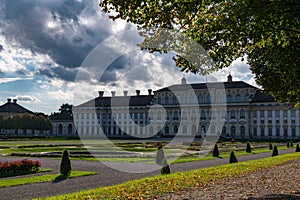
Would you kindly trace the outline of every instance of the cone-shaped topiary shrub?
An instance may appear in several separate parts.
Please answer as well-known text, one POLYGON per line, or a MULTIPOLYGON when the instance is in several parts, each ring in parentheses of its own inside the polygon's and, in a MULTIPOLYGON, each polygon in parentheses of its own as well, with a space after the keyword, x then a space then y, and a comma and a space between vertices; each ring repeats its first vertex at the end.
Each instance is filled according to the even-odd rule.
POLYGON ((229 163, 237 163, 238 161, 233 151, 231 151, 229 161, 229 163))
POLYGON ((69 176, 71 172, 71 163, 69 158, 69 154, 68 150, 64 150, 62 157, 60 169, 60 173, 65 176, 69 176))
POLYGON ((293 142, 290 142, 290 147, 294 148, 293 147, 293 142))
POLYGON ((249 142, 247 142, 246 148, 246 152, 249 153, 253 152, 252 151, 251 147, 249 142))
POLYGON ((162 165, 163 160, 165 157, 163 149, 162 144, 159 144, 156 156, 156 164, 158 165, 162 165))
POLYGON ((214 146, 213 153, 213 157, 219 157, 219 153, 218 146, 216 143, 214 146))
POLYGON ((278 153, 278 151, 277 146, 274 146, 272 154, 272 157, 280 155, 278 153))
POLYGON ((162 160, 162 164, 161 173, 163 175, 172 173, 171 172, 171 171, 166 159, 165 158, 162 160))
POLYGON ((290 143, 288 141, 286 146, 287 146, 288 149, 290 147, 290 143))
POLYGON ((269 143, 269 150, 273 150, 273 146, 272 143, 269 143))
POLYGON ((300 148, 298 143, 296 146, 296 152, 300 152, 300 148))

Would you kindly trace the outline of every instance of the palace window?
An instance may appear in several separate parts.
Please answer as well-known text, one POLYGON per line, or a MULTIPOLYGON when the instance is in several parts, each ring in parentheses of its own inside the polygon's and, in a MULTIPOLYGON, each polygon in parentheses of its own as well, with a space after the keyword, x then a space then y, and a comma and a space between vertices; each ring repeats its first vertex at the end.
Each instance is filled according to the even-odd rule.
POLYGON ((230 116, 231 119, 235 119, 236 117, 235 110, 233 109, 231 109, 230 116))
POLYGON ((245 119, 245 111, 246 110, 242 109, 240 111, 240 119, 245 119))

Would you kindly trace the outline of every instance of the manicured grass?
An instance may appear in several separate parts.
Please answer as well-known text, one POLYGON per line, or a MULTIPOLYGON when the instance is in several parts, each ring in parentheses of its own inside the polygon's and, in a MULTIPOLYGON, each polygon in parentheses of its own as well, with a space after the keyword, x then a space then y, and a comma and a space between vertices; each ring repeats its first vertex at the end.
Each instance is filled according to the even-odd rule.
POLYGON ((105 187, 58 196, 52 197, 46 199, 143 199, 160 195, 172 192, 177 192, 189 188, 201 187, 205 183, 228 177, 236 176, 267 168, 274 167, 285 162, 300 158, 300 153, 293 153, 291 154, 287 154, 280 156, 238 163, 212 167, 189 171, 185 172, 175 173, 168 175, 159 175, 152 177, 131 181, 117 185, 105 187))
MULTIPOLYGON (((0 178, 0 188, 3 187, 7 187, 19 185, 29 184, 36 183, 53 181, 57 181, 65 179, 65 177, 63 177, 59 174, 46 174, 48 175, 35 176, 29 177, 17 178, 2 180, 0 178)), ((67 178, 73 178, 83 176, 92 175, 97 173, 95 172, 76 171, 72 171, 70 176, 67 178)))
MULTIPOLYGON (((208 160, 224 158, 229 158, 230 154, 230 152, 226 152, 224 153, 220 153, 219 158, 213 157, 210 152, 210 154, 204 157, 195 156, 191 156, 181 157, 173 161, 170 158, 169 162, 173 164, 179 163, 192 162, 204 160, 208 160)), ((242 156, 252 154, 257 154, 261 153, 270 152, 270 156, 272 152, 273 151, 266 148, 262 148, 264 149, 254 149, 253 148, 252 153, 248 153, 244 151, 235 151, 235 155, 238 156, 242 156)), ((278 150, 282 150, 289 149, 285 146, 282 146, 278 147, 278 150)))

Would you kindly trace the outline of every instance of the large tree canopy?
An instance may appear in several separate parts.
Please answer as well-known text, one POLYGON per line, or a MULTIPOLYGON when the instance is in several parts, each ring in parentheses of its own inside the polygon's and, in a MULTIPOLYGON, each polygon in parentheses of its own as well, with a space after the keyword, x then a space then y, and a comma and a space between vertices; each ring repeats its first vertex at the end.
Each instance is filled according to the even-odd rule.
MULTIPOLYGON (((194 0, 132 0, 128 1, 112 0, 101 0, 99 6, 113 19, 120 18, 138 25, 139 28, 165 28, 174 29, 185 36, 189 37, 198 43, 207 51, 214 61, 218 69, 229 66, 236 58, 247 56, 247 60, 258 84, 262 85, 265 90, 270 93, 278 100, 294 104, 300 101, 300 66, 299 68, 300 46, 299 42, 300 34, 300 26, 299 22, 300 4, 299 0, 230 0, 226 1, 194 0)), ((196 73, 201 71, 192 64, 184 60, 179 54, 176 59, 176 63, 182 70, 196 73)), ((158 52, 162 49, 156 49, 158 52)))

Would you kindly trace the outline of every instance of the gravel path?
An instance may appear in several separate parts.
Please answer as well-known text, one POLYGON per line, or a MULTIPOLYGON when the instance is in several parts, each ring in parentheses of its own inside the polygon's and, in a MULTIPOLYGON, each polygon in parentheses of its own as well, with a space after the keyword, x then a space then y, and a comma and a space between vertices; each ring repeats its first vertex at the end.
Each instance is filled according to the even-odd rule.
MULTIPOLYGON (((11 199, 27 199, 57 195, 89 189, 116 184, 131 180, 160 174, 158 170, 146 173, 128 173, 112 169, 100 162, 78 161, 72 161, 72 169, 77 170, 92 171, 99 172, 99 174, 90 176, 74 178, 58 182, 37 183, 28 185, 17 186, 5 188, 0 188, 0 200, 11 199)), ((172 165, 171 168, 172 172, 184 171, 212 166, 220 165, 228 163, 228 158, 223 159, 217 159, 211 160, 177 164, 172 165)), ((41 162, 43 167, 49 167, 55 170, 53 173, 59 173, 60 160, 41 158, 36 159, 41 162)), ((270 157, 271 151, 266 153, 256 154, 252 154, 245 156, 238 157, 238 161, 243 161, 268 157, 270 157)), ((18 158, 0 157, 0 161, 9 160, 21 160, 18 158)), ((118 164, 129 168, 135 166, 131 163, 118 163, 118 164)), ((279 154, 294 152, 294 149, 289 149, 280 151, 279 154)))
POLYGON ((190 199, 205 200, 217 200, 221 199, 232 200, 238 199, 243 200, 264 200, 268 199, 273 200, 300 200, 300 159, 295 160, 273 168, 270 168, 245 175, 242 175, 238 177, 228 178, 218 180, 208 183, 203 186, 196 189, 192 189, 175 194, 173 193, 156 198, 162 200, 190 199))

